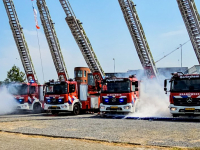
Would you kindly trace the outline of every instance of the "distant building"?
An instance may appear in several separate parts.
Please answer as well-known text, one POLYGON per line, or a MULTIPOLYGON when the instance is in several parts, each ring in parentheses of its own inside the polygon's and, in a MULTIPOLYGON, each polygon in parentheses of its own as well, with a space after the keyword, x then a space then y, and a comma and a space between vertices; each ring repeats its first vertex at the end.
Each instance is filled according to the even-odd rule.
MULTIPOLYGON (((171 75, 171 73, 178 72, 188 73, 188 67, 164 67, 162 68, 157 68, 159 75, 161 75, 165 77, 170 77, 171 75)), ((144 71, 145 70, 140 69, 138 70, 132 70, 126 71, 130 74, 128 75, 135 74, 137 74, 135 75, 139 78, 141 78, 145 76, 144 71)))
POLYGON ((181 72, 185 74, 189 73, 188 72, 188 67, 167 67, 163 68, 157 68, 159 73, 159 75, 161 75, 167 77, 171 77, 171 73, 177 72, 181 72))
MULTIPOLYGON (((135 76, 139 79, 143 79, 141 78, 145 77, 144 71, 143 69, 140 69, 136 70, 129 70, 126 72, 121 72, 109 73, 105 73, 106 77, 111 77, 113 76, 125 78, 130 76, 131 75, 137 75, 135 76)), ((157 68, 159 73, 159 75, 161 75, 167 78, 170 78, 171 77, 171 73, 178 72, 184 72, 182 73, 187 74, 188 72, 188 67, 166 67, 164 68, 157 68)), ((93 78, 92 73, 89 73, 88 76, 89 77, 88 82, 89 85, 94 85, 94 81, 93 78)), ((198 66, 198 70, 200 73, 200 66, 198 66)))
POLYGON ((200 74, 200 65, 194 65, 194 66, 188 69, 188 73, 191 74, 200 74))

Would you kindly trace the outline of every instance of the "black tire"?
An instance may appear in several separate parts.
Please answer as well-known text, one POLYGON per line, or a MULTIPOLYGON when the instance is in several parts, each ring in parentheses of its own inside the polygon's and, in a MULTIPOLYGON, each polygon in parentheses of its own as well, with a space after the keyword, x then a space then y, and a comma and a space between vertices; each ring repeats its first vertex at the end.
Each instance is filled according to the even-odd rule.
POLYGON ((82 114, 86 114, 86 110, 80 110, 81 115, 82 114))
POLYGON ((25 114, 25 110, 18 109, 17 111, 16 109, 16 113, 19 114, 25 114))
POLYGON ((73 110, 72 114, 73 112, 73 115, 79 115, 80 113, 80 106, 78 104, 74 104, 73 110))
POLYGON ((59 113, 59 111, 57 111, 53 110, 52 112, 51 110, 52 115, 58 115, 59 113))
POLYGON ((173 114, 173 117, 179 117, 179 115, 173 114))
POLYGON ((36 113, 41 113, 42 109, 41 104, 39 103, 35 103, 33 107, 33 112, 36 113))
POLYGON ((94 112, 95 113, 100 113, 100 107, 99 109, 95 109, 94 112))
POLYGON ((106 116, 107 115, 103 112, 100 112, 100 116, 101 118, 105 118, 106 116))

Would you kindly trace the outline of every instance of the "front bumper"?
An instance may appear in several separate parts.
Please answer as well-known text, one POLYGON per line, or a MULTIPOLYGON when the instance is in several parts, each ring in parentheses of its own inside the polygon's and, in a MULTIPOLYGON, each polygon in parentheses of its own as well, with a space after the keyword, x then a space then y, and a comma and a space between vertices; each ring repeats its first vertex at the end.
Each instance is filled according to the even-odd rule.
POLYGON ((128 103, 125 105, 104 105, 102 102, 100 105, 100 112, 105 112, 106 113, 110 112, 123 113, 130 113, 134 112, 134 108, 133 104, 129 103, 128 103))
POLYGON ((31 108, 28 103, 23 103, 25 104, 18 104, 16 109, 21 110, 31 110, 31 108))
POLYGON ((170 113, 174 115, 189 115, 191 114, 198 115, 196 114, 200 115, 200 106, 175 106, 174 104, 170 104, 169 109, 170 109, 170 113))
POLYGON ((44 110, 49 110, 53 111, 51 110, 62 111, 72 111, 72 106, 71 106, 67 103, 56 105, 50 104, 46 104, 45 102, 44 106, 44 110))

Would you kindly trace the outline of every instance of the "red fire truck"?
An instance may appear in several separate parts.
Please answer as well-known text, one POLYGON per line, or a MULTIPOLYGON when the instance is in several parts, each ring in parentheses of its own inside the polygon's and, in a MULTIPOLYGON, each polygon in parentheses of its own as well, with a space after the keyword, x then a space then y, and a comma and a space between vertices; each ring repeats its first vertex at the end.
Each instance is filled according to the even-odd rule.
POLYGON ((80 84, 79 93, 79 98, 81 102, 82 106, 82 110, 95 111, 99 111, 100 101, 101 79, 102 80, 105 75, 103 70, 99 62, 93 49, 92 45, 89 40, 83 27, 81 22, 77 19, 73 10, 68 0, 59 0, 62 7, 66 15, 65 19, 77 44, 92 74, 94 81, 94 85, 92 85, 80 84), (85 91, 87 91, 87 93, 85 96, 85 91))
POLYGON ((80 112, 81 104, 78 98, 78 89, 76 81, 71 80, 65 81, 56 81, 56 83, 53 79, 52 81, 45 83, 45 92, 44 109, 47 110, 51 110, 52 114, 57 114, 60 112, 66 111, 73 112, 73 114, 79 114, 80 112))
POLYGON ((23 29, 20 24, 17 15, 13 1, 14 0, 3 0, 4 5, 8 16, 10 25, 18 50, 27 78, 28 83, 12 83, 8 85, 8 89, 10 93, 14 95, 15 98, 18 103, 17 109, 22 110, 33 110, 36 112, 40 112, 41 110, 41 102, 44 98, 42 94, 43 93, 42 86, 38 85, 37 80, 37 79, 33 64, 32 65, 31 57, 29 53, 28 45, 27 44, 23 33, 23 29))
MULTIPOLYGON (((52 111, 52 114, 57 114, 63 111, 67 112, 67 111, 71 112, 77 116, 81 110, 87 110, 92 109, 99 108, 98 101, 98 97, 94 96, 88 96, 88 84, 83 84, 77 85, 77 82, 69 79, 62 54, 60 46, 52 20, 46 4, 45 0, 37 0, 37 4, 40 14, 41 21, 44 29, 46 38, 48 42, 50 50, 58 76, 59 81, 52 80, 49 82, 45 83, 45 87, 44 93, 45 91, 44 110, 52 111)), ((76 39, 81 45, 84 52, 84 56, 90 57, 87 63, 91 63, 95 69, 95 63, 92 59, 91 52, 93 55, 93 51, 88 50, 88 41, 83 33, 80 29, 79 25, 74 27, 73 24, 75 19, 75 25, 77 20, 73 17, 69 17, 68 21, 72 24, 73 28, 73 33, 77 35, 76 39), (86 41, 86 44, 82 43, 86 41)), ((66 1, 60 1, 64 9, 68 9, 66 1)), ((66 12, 71 13, 71 10, 66 12)))
POLYGON ((36 84, 38 83, 33 83, 31 82, 29 83, 11 83, 7 85, 7 88, 10 94, 11 93, 13 95, 17 102, 18 103, 17 108, 19 110, 25 111, 25 110, 29 111, 33 111, 33 112, 37 113, 41 112, 42 101, 44 97, 43 96, 43 86, 36 84))
POLYGON ((139 86, 138 81, 135 75, 133 75, 128 78, 118 78, 114 77, 108 78, 102 80, 101 97, 100 110, 102 113, 109 114, 115 113, 120 114, 124 114, 136 112, 135 111, 137 103, 139 100, 139 86))
POLYGON ((169 106, 170 112, 173 116, 173 117, 177 117, 181 115, 200 115, 200 75, 198 74, 184 74, 181 72, 176 72, 178 73, 173 73, 171 79, 169 80, 170 84, 170 89, 171 90, 167 91, 167 78, 164 82, 164 90, 167 92, 165 93, 170 92, 169 98, 170 104, 169 106))

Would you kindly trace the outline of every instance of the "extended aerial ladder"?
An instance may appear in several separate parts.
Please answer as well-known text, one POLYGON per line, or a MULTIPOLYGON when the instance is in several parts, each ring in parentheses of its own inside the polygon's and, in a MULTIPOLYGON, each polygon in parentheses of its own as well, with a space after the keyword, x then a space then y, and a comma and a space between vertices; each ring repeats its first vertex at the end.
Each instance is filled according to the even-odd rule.
POLYGON ((194 0, 177 0, 178 5, 184 22, 186 27, 191 41, 195 52, 199 63, 200 63, 200 16, 197 10, 197 8, 195 4, 194 0))
POLYGON ((138 55, 142 65, 145 71, 148 78, 150 78, 157 77, 158 73, 155 63, 148 44, 146 39, 145 34, 139 19, 135 6, 132 0, 118 0, 119 3, 125 19, 127 25, 133 40, 138 55))
POLYGON ((40 14, 41 21, 43 26, 46 38, 50 49, 53 60, 58 76, 58 77, 60 81, 67 81, 68 77, 69 79, 68 75, 64 60, 62 54, 60 46, 56 33, 54 26, 54 24, 52 20, 47 6, 45 0, 37 0, 37 4, 40 14))
POLYGON ((93 74, 93 75, 95 82, 96 83, 100 82, 103 78, 103 76, 105 76, 104 72, 97 58, 90 42, 82 26, 82 23, 76 17, 68 0, 59 0, 66 14, 66 21, 76 41, 89 68, 93 74))
POLYGON ((5 6, 6 11, 8 16, 10 25, 16 45, 17 45, 18 51, 20 55, 21 60, 26 74, 28 82, 34 81, 32 82, 37 82, 37 79, 33 64, 32 63, 31 57, 29 53, 29 49, 24 36, 23 29, 20 24, 19 21, 15 8, 13 1, 14 0, 3 0, 3 2, 5 6))

